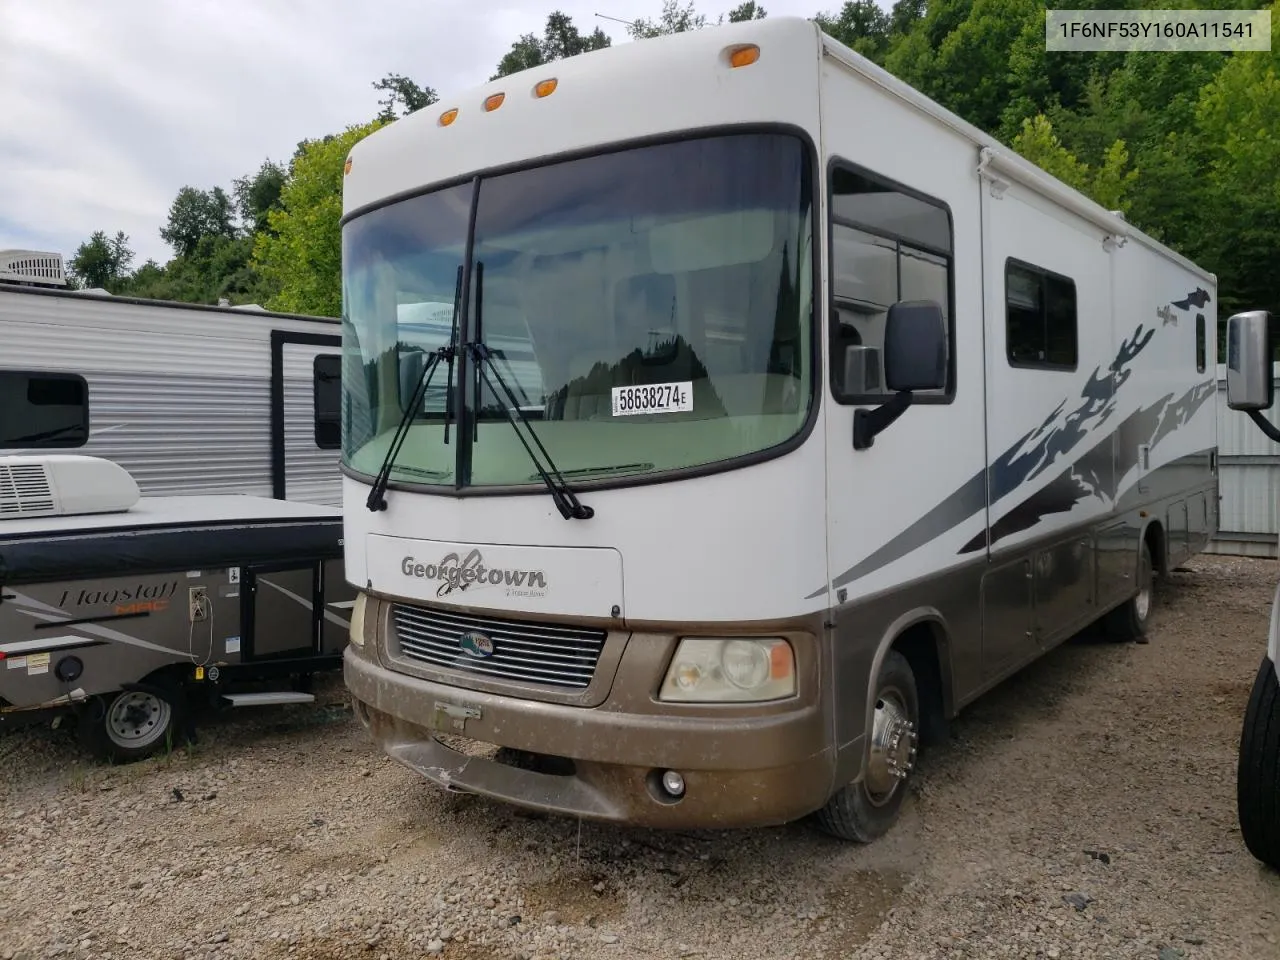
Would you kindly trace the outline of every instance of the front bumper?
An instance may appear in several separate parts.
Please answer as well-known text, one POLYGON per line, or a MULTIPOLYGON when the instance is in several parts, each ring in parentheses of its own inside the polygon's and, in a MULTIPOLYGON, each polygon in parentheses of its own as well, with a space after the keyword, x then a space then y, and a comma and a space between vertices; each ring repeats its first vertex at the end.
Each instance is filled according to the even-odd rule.
MULTIPOLYGON (((833 790, 834 756, 819 699, 763 714, 716 704, 700 711, 643 712, 628 708, 612 696, 596 708, 543 702, 446 685, 390 671, 349 646, 344 657, 344 676, 361 722, 389 756, 443 788, 488 796, 514 805, 555 814, 650 827, 684 829, 758 827, 791 822, 823 806, 833 790), (556 772, 542 772, 460 752, 436 739, 443 734, 560 760, 556 772), (664 770, 675 770, 684 778, 685 792, 675 801, 657 786, 664 770)), ((628 656, 624 655, 618 674, 626 672, 628 656)))

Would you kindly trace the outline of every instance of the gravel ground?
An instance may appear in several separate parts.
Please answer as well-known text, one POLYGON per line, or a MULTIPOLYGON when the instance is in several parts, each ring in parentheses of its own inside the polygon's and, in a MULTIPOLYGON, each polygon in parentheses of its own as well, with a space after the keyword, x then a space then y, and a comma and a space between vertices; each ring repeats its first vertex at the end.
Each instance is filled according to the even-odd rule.
POLYGON ((385 759, 369 744, 344 705, 339 678, 323 689, 320 705, 246 712, 207 726, 192 749, 124 768, 93 767, 63 732, 30 730, 0 739, 0 958, 388 958, 784 958, 1081 957, 1280 959, 1280 878, 1248 857, 1235 826, 1235 750, 1250 683, 1262 654, 1272 589, 1280 573, 1276 562, 1203 556, 1170 579, 1153 614, 1151 644, 1116 646, 1079 637, 973 705, 955 725, 953 743, 926 756, 920 782, 895 833, 869 848, 841 845, 806 825, 732 834, 663 834, 531 817, 480 799, 440 793, 385 759))

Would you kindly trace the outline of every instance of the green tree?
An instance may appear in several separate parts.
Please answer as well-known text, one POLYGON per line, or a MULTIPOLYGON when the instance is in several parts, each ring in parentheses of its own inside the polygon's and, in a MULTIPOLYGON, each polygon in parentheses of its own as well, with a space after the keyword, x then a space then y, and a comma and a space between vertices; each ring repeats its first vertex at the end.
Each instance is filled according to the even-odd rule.
POLYGON ((612 41, 598 26, 591 34, 583 36, 568 14, 555 10, 549 15, 541 39, 531 33, 520 37, 498 64, 497 71, 491 79, 496 79, 523 70, 553 62, 557 60, 610 46, 612 41))
POLYGON ((367 124, 349 127, 342 134, 310 142, 302 147, 292 163, 281 196, 281 208, 268 213, 271 232, 256 235, 252 264, 275 291, 266 306, 277 310, 333 317, 341 315, 341 239, 339 225, 342 208, 342 176, 346 157, 357 142, 387 123, 379 119, 367 124))
POLYGON ((766 19, 767 15, 766 10, 753 0, 745 0, 726 14, 722 19, 732 23, 766 19))
POLYGON ((628 27, 628 31, 633 39, 644 39, 700 29, 706 25, 706 16, 697 13, 693 0, 682 6, 678 0, 664 0, 662 12, 656 20, 644 18, 637 19, 628 27))
POLYGON ((1063 146, 1055 134, 1051 122, 1042 113, 1024 121, 1020 132, 1013 140, 1012 146, 1020 154, 1066 184, 1078 190, 1108 209, 1124 211, 1129 203, 1129 196, 1139 172, 1130 167, 1128 150, 1123 140, 1116 140, 1107 148, 1099 165, 1095 168, 1081 161, 1063 146))
POLYGON ((128 245, 128 237, 120 230, 110 239, 103 230, 94 232, 88 240, 79 246, 68 262, 67 266, 77 285, 86 288, 100 288, 112 293, 119 293, 128 282, 130 274, 129 269, 135 255, 128 245))
POLYGON ((385 98, 378 101, 380 108, 377 118, 384 122, 389 122, 397 118, 438 102, 437 92, 432 87, 423 87, 407 77, 393 73, 389 73, 381 79, 372 83, 375 89, 386 94, 385 98))
POLYGON ((877 63, 882 63, 889 41, 891 19, 874 0, 849 0, 836 13, 820 13, 813 18, 824 32, 877 63))
POLYGON ((173 248, 178 256, 186 256, 192 253, 202 238, 209 236, 232 238, 236 235, 232 200, 220 186, 206 192, 184 185, 171 205, 166 224, 160 230, 161 238, 173 248))
POLYGON ((251 233, 258 233, 269 229, 268 216, 270 211, 279 208, 281 192, 285 181, 286 171, 282 166, 266 160, 255 174, 238 178, 233 181, 233 195, 238 216, 243 229, 251 233))

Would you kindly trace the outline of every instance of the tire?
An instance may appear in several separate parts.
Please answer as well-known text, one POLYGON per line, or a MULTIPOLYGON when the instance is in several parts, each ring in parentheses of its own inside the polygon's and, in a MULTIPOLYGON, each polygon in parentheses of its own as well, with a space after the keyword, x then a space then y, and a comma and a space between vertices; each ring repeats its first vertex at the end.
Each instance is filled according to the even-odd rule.
POLYGON ((99 760, 110 763, 130 763, 149 757, 186 739, 183 734, 186 728, 186 707, 181 687, 169 681, 153 680, 93 699, 81 714, 79 728, 81 742, 99 760))
POLYGON ((919 696, 914 674, 906 658, 896 650, 890 650, 883 662, 876 684, 876 704, 872 729, 869 733, 863 775, 859 780, 840 789, 814 817, 821 830, 839 839, 861 843, 870 843, 887 833, 897 820, 910 783, 910 775, 916 757, 920 723, 919 696))
POLYGON ((1273 662, 1265 657, 1256 678, 1244 717, 1237 767, 1237 802, 1239 823, 1245 846, 1254 857, 1276 870, 1280 870, 1280 683, 1277 679, 1273 662))
POLYGON ((1129 642, 1146 643, 1149 618, 1154 598, 1154 567, 1149 546, 1145 540, 1140 545, 1137 574, 1137 590, 1134 596, 1118 607, 1109 612, 1104 618, 1104 629, 1108 637, 1116 642, 1129 642))

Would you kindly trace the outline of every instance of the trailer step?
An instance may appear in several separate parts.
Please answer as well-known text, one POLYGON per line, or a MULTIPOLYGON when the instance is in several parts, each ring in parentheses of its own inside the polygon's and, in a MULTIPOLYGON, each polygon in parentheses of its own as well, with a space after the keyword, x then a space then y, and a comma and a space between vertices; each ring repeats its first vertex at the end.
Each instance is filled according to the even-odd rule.
POLYGON ((289 691, 272 692, 224 694, 222 699, 234 707, 276 705, 314 702, 315 698, 313 694, 289 691))

